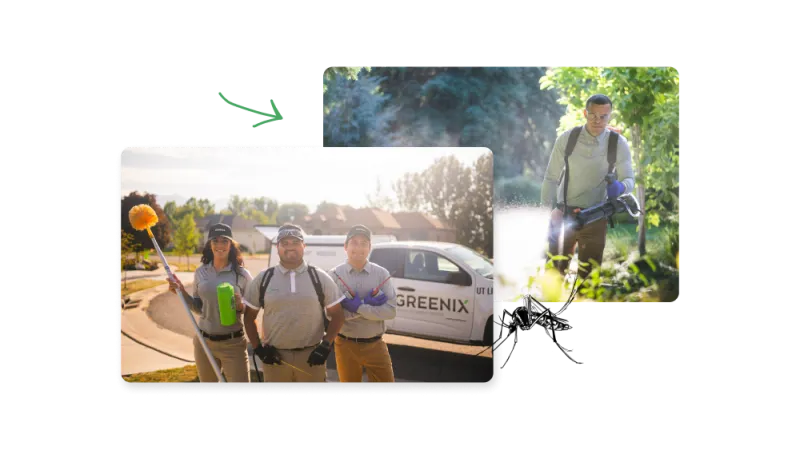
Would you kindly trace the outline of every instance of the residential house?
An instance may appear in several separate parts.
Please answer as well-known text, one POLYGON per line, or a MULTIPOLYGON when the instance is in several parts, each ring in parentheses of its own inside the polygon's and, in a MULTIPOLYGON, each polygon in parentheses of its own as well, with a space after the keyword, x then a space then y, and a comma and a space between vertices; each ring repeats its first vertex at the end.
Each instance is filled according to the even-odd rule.
POLYGON ((218 223, 223 223, 231 227, 234 239, 247 251, 252 252, 266 252, 269 248, 269 244, 265 236, 255 229, 256 221, 250 220, 237 215, 229 215, 213 214, 197 220, 197 226, 202 236, 200 246, 201 251, 208 238, 208 233, 211 226, 218 223))
POLYGON ((295 223, 301 226, 310 235, 339 235, 346 234, 353 225, 362 224, 371 229, 374 234, 393 235, 399 240, 423 240, 432 241, 455 242, 455 230, 445 225, 439 220, 431 216, 417 212, 408 212, 392 213, 376 208, 356 208, 327 204, 313 213, 299 219, 296 218, 295 223))
POLYGON ((401 228, 395 235, 398 240, 416 240, 431 241, 452 242, 456 242, 456 233, 454 229, 447 227, 437 218, 418 212, 399 212, 393 214, 394 219, 398 222, 401 228))

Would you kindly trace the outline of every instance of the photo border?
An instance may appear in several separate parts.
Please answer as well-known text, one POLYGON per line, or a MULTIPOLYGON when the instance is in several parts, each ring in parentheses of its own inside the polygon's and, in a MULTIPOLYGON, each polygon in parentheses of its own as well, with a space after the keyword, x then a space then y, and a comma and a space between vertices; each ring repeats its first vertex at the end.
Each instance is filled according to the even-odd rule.
POLYGON ((112 289, 114 296, 112 306, 112 373, 111 392, 120 392, 120 397, 141 400, 164 396, 183 395, 199 396, 210 399, 252 399, 254 395, 273 400, 284 399, 339 399, 348 398, 356 400, 376 399, 375 395, 399 397, 403 399, 436 400, 456 399, 495 400, 497 392, 503 392, 503 378, 504 362, 501 319, 503 312, 503 304, 494 301, 495 337, 492 349, 495 371, 493 378, 486 383, 403 383, 380 385, 368 383, 351 384, 329 383, 323 384, 288 384, 266 383, 235 384, 163 383, 126 383, 120 375, 120 291, 119 285, 121 277, 119 263, 120 154, 127 147, 322 147, 322 144, 112 144, 112 153, 114 196, 113 200, 114 220, 112 227, 113 268, 112 289))

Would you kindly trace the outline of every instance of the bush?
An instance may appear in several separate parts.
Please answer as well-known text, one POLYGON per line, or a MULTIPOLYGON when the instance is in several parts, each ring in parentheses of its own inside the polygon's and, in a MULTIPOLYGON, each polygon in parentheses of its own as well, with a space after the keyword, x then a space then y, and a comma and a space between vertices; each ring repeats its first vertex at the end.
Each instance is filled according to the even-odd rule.
POLYGON ((541 185, 523 174, 512 178, 500 178, 495 184, 495 199, 498 203, 511 205, 518 204, 539 204, 541 200, 541 185))
POLYGON ((661 237, 664 243, 663 247, 666 253, 663 259, 673 266, 677 267, 676 257, 679 251, 679 231, 677 225, 670 225, 665 228, 665 230, 661 237))
POLYGON ((159 266, 158 262, 146 260, 137 261, 133 260, 127 260, 123 266, 123 270, 145 270, 152 271, 157 270, 159 266))
POLYGON ((632 250, 636 248, 637 243, 635 239, 631 237, 628 233, 616 231, 613 229, 608 231, 603 258, 604 261, 624 261, 628 256, 632 250))
MULTIPOLYGON (((647 227, 647 253, 653 260, 669 266, 675 268, 677 267, 676 258, 679 248, 678 228, 676 224, 669 224, 658 227, 647 227)), ((634 246, 638 245, 638 236, 632 235, 634 246)))

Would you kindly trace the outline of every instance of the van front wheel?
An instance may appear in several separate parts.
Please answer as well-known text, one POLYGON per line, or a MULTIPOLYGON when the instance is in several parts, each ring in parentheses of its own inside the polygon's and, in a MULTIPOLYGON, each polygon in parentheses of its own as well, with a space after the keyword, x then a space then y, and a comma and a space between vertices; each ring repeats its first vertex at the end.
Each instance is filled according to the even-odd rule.
POLYGON ((483 340, 483 345, 488 346, 493 343, 493 327, 494 323, 491 316, 487 320, 484 333, 483 340))

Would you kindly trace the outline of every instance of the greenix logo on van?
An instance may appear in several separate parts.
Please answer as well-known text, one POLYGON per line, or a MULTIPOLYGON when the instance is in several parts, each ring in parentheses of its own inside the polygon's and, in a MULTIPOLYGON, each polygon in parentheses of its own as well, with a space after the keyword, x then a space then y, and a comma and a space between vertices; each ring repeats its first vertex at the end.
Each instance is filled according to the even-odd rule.
POLYGON ((469 314, 467 307, 469 300, 465 300, 454 298, 445 298, 397 294, 396 299, 396 303, 398 307, 403 307, 439 311, 449 311, 459 313, 464 313, 469 314))
POLYGON ((248 119, 247 121, 250 128, 280 128, 280 124, 281 120, 288 120, 288 114, 280 109, 278 103, 281 97, 264 97, 264 105, 243 105, 240 100, 239 96, 225 96, 224 89, 218 88, 216 97, 218 105, 225 105, 225 112, 230 112, 243 111, 247 113, 248 119))

